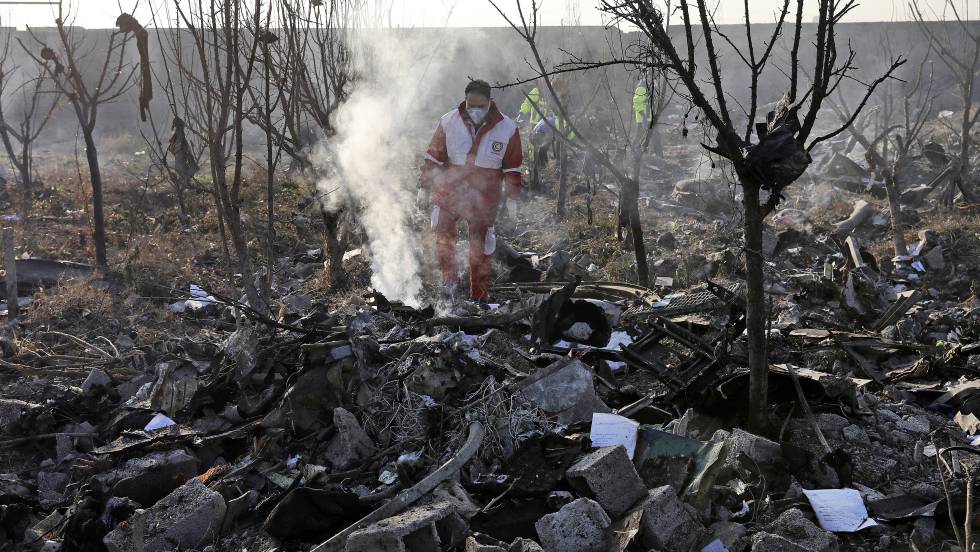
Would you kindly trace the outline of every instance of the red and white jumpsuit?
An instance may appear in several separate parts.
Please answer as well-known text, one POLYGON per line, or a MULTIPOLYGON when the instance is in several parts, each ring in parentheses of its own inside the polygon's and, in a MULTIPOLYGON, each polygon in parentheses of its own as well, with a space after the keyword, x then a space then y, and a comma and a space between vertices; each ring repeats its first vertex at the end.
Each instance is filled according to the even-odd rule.
POLYGON ((501 197, 501 180, 505 182, 509 198, 516 198, 521 191, 523 153, 517 124, 502 114, 492 101, 483 125, 477 129, 468 116, 464 101, 457 108, 442 116, 427 150, 420 180, 421 186, 430 189, 434 206, 432 223, 436 238, 438 260, 445 284, 457 284, 459 278, 455 255, 455 247, 458 235, 457 224, 461 219, 467 223, 469 245, 470 295, 474 300, 489 300, 489 280, 492 267, 493 227, 501 197))

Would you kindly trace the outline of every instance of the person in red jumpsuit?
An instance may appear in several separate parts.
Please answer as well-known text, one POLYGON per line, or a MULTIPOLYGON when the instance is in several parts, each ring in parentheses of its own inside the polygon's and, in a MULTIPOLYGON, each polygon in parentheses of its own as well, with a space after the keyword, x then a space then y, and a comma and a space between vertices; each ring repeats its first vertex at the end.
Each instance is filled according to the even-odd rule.
POLYGON ((523 151, 517 124, 499 111, 492 99, 490 85, 483 80, 473 80, 465 87, 465 100, 452 110, 441 117, 427 150, 420 180, 420 187, 430 190, 433 207, 432 226, 435 232, 437 256, 445 287, 453 290, 458 283, 459 275, 455 255, 459 221, 466 222, 469 244, 470 298, 487 303, 489 299, 489 282, 495 245, 494 225, 504 183, 509 198, 516 199, 522 188, 523 151))

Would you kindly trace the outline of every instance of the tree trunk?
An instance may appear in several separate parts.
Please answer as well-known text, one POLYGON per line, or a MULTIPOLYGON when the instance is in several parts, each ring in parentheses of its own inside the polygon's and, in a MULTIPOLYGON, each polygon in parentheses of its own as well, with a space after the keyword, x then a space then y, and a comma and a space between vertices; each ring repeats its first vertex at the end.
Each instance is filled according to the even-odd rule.
POLYGON ((93 239, 96 251, 96 264, 102 268, 107 268, 106 239, 105 234, 103 204, 103 193, 101 175, 97 150, 91 130, 83 128, 83 134, 86 147, 86 156, 90 174, 90 178, 93 195, 93 239))
POLYGON ((175 194, 177 198, 179 211, 179 217, 182 223, 185 224, 189 222, 185 193, 189 185, 189 179, 186 179, 182 176, 177 176, 177 182, 175 186, 175 194))
POLYGON ((743 190, 745 252, 745 264, 747 288, 746 301, 746 324, 748 359, 750 374, 749 405, 749 429, 755 432, 763 432, 767 425, 768 361, 765 349, 765 333, 764 328, 765 316, 762 241, 762 210, 760 204, 760 187, 758 183, 740 177, 743 190))
POLYGON ((637 266, 638 284, 645 286, 649 285, 649 272, 638 203, 639 195, 639 181, 633 176, 622 187, 621 194, 623 207, 630 230, 637 266))
POLYGON ((15 163, 20 173, 21 185, 21 196, 20 215, 22 220, 26 221, 30 213, 33 200, 32 194, 33 190, 30 144, 26 142, 22 148, 22 157, 20 163, 15 163))
POLYGON ((274 214, 274 174, 275 166, 273 158, 273 144, 271 114, 272 110, 271 101, 269 47, 267 42, 263 44, 264 58, 264 75, 265 79, 264 88, 266 136, 267 171, 267 234, 268 238, 267 261, 268 267, 263 294, 267 302, 271 302, 271 291, 273 283, 273 271, 275 264, 275 237, 274 214))
POLYGON ((560 139, 556 141, 559 173, 559 181, 558 186, 556 215, 559 220, 564 219, 566 214, 566 204, 568 191, 567 188, 567 145, 560 139))
POLYGON ((320 210, 326 232, 325 253, 327 260, 327 274, 329 287, 334 290, 339 284, 343 277, 342 259, 346 249, 344 241, 341 237, 341 225, 343 210, 339 210, 332 212, 326 211, 321 202, 320 210))
MULTIPOLYGON (((904 227, 901 220, 901 208, 899 199, 900 197, 897 185, 894 178, 895 168, 890 171, 886 171, 883 176, 890 208, 894 250, 896 256, 904 256, 908 255, 908 251, 904 236, 904 227)), ((895 166, 897 169, 898 163, 896 160, 895 166)))

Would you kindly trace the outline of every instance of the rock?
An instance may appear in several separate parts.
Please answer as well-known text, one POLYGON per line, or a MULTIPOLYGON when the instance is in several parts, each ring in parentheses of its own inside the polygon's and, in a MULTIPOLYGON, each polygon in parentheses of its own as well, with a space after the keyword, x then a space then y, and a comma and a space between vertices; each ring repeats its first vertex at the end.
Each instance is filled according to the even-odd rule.
POLYGON ((56 447, 56 457, 58 462, 60 463, 71 457, 73 457, 75 453, 74 440, 70 436, 63 434, 58 434, 55 439, 56 447))
POLYGON ((636 537, 641 532, 642 526, 642 520, 644 512, 642 505, 638 505, 622 517, 614 521, 607 531, 608 549, 611 552, 624 552, 629 549, 636 537))
POLYGON ((327 445, 324 456, 336 470, 343 470, 347 469, 356 463, 369 457, 376 451, 375 446, 354 415, 341 407, 336 407, 333 413, 333 419, 337 432, 327 445))
POLYGON ((508 552, 508 548, 501 542, 480 533, 475 533, 466 539, 464 552, 508 552))
POLYGON ((920 549, 924 550, 930 548, 935 538, 936 523, 934 519, 929 517, 918 517, 914 523, 912 532, 910 538, 913 544, 920 549))
POLYGON ((898 414, 891 410, 886 408, 881 408, 877 410, 877 416, 880 420, 885 422, 896 423, 902 419, 898 414))
POLYGON ((708 529, 709 535, 707 538, 708 542, 716 540, 720 541, 730 552, 740 552, 746 548, 748 541, 746 537, 747 531, 744 525, 735 522, 727 521, 722 521, 712 524, 708 529))
POLYGON ((669 486, 663 486, 649 491, 648 496, 643 503, 643 516, 641 524, 643 533, 642 542, 647 549, 653 548, 663 550, 688 550, 706 537, 706 531, 698 518, 694 507, 681 501, 677 496, 673 488, 669 486))
POLYGON ((840 415, 831 413, 820 413, 815 416, 816 422, 819 428, 825 433, 829 433, 836 437, 844 428, 852 423, 846 418, 840 415))
POLYGON ((930 429, 930 423, 928 417, 923 415, 909 417, 896 422, 896 427, 901 430, 908 432, 908 433, 920 435, 929 433, 930 429))
MULTIPOLYGON (((834 534, 824 530, 805 517, 802 511, 795 507, 784 512, 766 528, 766 531, 787 540, 803 550, 815 552, 836 552, 839 548, 838 539, 834 534)), ((753 552, 757 552, 755 538, 753 538, 753 552)))
POLYGON ((457 479, 453 478, 443 482, 432 491, 429 495, 433 502, 447 502, 453 505, 457 513, 463 518, 468 520, 478 513, 481 508, 470 496, 457 479))
POLYGON ((787 538, 762 531, 754 534, 751 540, 752 545, 751 552, 812 552, 807 549, 794 543, 787 538))
POLYGON ((136 549, 145 552, 167 552, 177 549, 184 550, 197 548, 217 538, 226 512, 226 504, 221 494, 211 490, 199 479, 192 479, 155 504, 141 515, 137 513, 127 521, 116 526, 103 540, 109 552, 128 552, 136 549), (133 542, 133 533, 142 534, 142 546, 133 542), (142 523, 142 531, 134 531, 134 525, 142 523))
POLYGON ((545 552, 605 552, 607 548, 606 530, 613 523, 599 503, 587 498, 580 498, 564 506, 558 511, 541 517, 534 525, 545 552))
POLYGON ((942 270, 945 266, 945 261, 943 255, 942 246, 935 246, 923 255, 923 257, 929 269, 936 270, 942 270))
POLYGON ((317 271, 323 268, 323 262, 311 262, 309 263, 299 263, 293 268, 295 276, 301 279, 305 279, 313 275, 317 271))
POLYGON ((438 552, 458 546, 464 542, 468 529, 465 522, 457 514, 451 504, 443 502, 413 508, 402 513, 388 518, 352 533, 347 540, 345 552, 438 552))
POLYGON ((19 423, 29 412, 40 407, 38 405, 14 399, 10 399, 0 398, 0 434, 5 433, 11 433, 16 430, 19 423))
POLYGON ((939 500, 944 497, 944 493, 941 487, 924 482, 913 485, 909 490, 910 494, 924 498, 928 500, 939 500))
POLYGON ((845 427, 841 430, 844 439, 851 443, 865 445, 869 444, 869 437, 866 431, 859 426, 853 424, 845 427))
POLYGON ((50 509, 60 504, 64 499, 64 491, 68 483, 69 479, 68 475, 60 472, 54 472, 40 471, 37 475, 37 486, 39 502, 46 509, 50 509))
POLYGON ((523 538, 516 538, 511 544, 507 552, 544 552, 543 548, 536 542, 532 540, 523 538))
POLYGON ((149 507, 191 478, 198 474, 198 463, 196 458, 183 450, 179 450, 154 452, 146 456, 129 460, 118 467, 95 477, 108 488, 111 496, 130 498, 145 507, 149 507))
POLYGON ((289 428, 299 434, 305 434, 323 425, 321 421, 332 417, 334 408, 340 406, 340 402, 336 395, 335 386, 330 382, 328 366, 324 365, 306 371, 299 376, 296 381, 286 392, 279 406, 268 413, 262 421, 263 427, 289 428))
POLYGON ((516 394, 556 417, 558 422, 565 425, 584 420, 590 420, 594 412, 609 413, 610 409, 597 396, 594 387, 592 371, 579 360, 560 360, 536 372, 521 382, 516 394))
POLYGON ((908 444, 914 442, 914 438, 906 432, 896 429, 891 432, 891 436, 895 443, 901 445, 908 444))
POLYGON ((102 370, 94 367, 82 384, 82 389, 84 393, 89 394, 96 390, 109 387, 112 382, 112 378, 107 373, 102 370))
POLYGON ((781 448, 779 444, 760 436, 749 433, 736 427, 727 438, 728 447, 727 464, 734 465, 737 461, 739 454, 743 453, 758 464, 771 464, 781 459, 781 448))
POLYGON ((580 494, 597 501, 612 518, 617 518, 629 510, 632 506, 646 495, 646 488, 637 472, 624 447, 620 445, 601 448, 581 458, 566 471, 566 477, 570 485, 580 494))

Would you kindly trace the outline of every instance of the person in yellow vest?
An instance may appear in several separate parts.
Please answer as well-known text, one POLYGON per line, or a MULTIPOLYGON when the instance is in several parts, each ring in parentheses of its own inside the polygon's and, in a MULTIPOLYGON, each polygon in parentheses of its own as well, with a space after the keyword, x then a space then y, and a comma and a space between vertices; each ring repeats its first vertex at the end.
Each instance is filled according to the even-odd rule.
MULTIPOLYGON (((529 139, 544 117, 548 115, 548 103, 541 93, 539 88, 535 85, 526 95, 520 107, 517 123, 523 130, 529 139)), ((537 188, 539 181, 539 171, 540 161, 538 157, 538 146, 530 139, 524 140, 527 148, 526 158, 530 171, 531 188, 537 188)))
MULTIPOLYGON (((653 90, 648 87, 645 79, 641 79, 634 90, 633 103, 637 135, 637 140, 642 140, 649 128, 656 114, 654 111, 653 100, 653 90)), ((653 128, 650 137, 649 149, 657 155, 663 155, 662 145, 658 128, 653 128)))
POLYGON ((652 116, 652 108, 651 95, 649 91, 645 80, 640 80, 635 88, 633 98, 633 107, 636 125, 643 127, 649 126, 652 116))
POLYGON ((533 129, 542 118, 542 114, 547 114, 547 102, 542 99, 539 88, 534 86, 527 94, 520 107, 519 115, 516 121, 520 124, 527 123, 529 129, 533 129))

